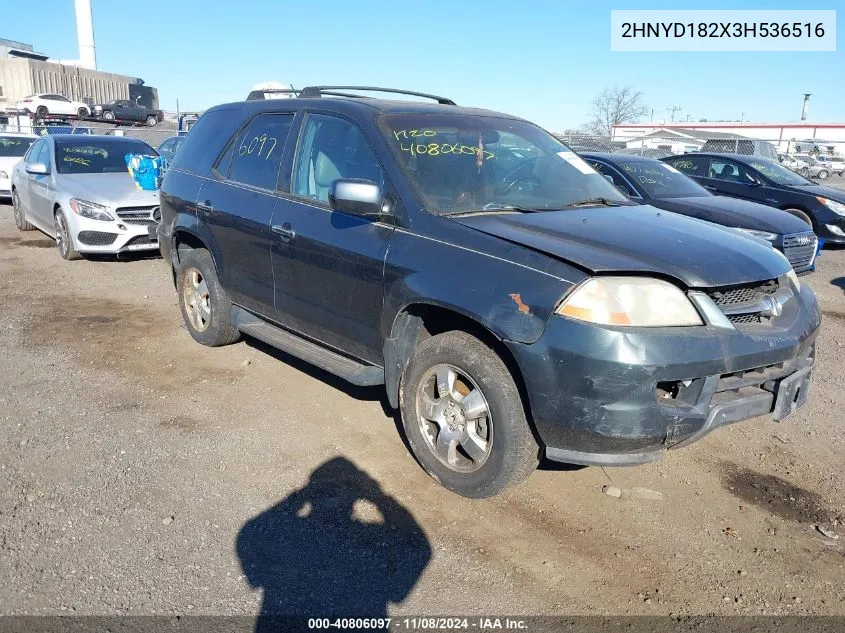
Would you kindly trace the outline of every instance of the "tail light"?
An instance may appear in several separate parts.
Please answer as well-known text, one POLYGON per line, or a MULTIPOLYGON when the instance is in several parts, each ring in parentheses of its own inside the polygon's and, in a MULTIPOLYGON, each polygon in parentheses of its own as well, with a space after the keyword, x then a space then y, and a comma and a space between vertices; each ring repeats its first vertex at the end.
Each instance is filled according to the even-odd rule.
POLYGON ((32 101, 32 99, 23 99, 22 102, 25 103, 31 103, 32 101))

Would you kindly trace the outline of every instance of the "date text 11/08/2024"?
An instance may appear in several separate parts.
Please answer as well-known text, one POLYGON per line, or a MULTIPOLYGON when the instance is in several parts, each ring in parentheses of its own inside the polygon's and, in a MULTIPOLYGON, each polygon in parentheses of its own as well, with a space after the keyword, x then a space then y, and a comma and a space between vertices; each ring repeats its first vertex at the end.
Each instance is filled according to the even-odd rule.
POLYGON ((527 623, 523 620, 514 618, 484 617, 467 618, 463 617, 417 617, 413 618, 312 618, 308 619, 308 628, 313 630, 328 629, 365 630, 386 630, 393 629, 446 631, 444 630, 527 630, 527 623))

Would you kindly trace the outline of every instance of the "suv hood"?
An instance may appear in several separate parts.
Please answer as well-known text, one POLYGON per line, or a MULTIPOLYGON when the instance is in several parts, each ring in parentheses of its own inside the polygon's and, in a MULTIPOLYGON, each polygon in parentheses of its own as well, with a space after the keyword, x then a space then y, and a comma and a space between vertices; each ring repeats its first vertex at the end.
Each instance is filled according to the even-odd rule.
POLYGON ((784 211, 751 201, 723 196, 701 196, 695 197, 665 198, 652 200, 651 204, 663 209, 725 226, 767 231, 783 235, 806 232, 812 229, 804 221, 784 211))
POLYGON ((688 287, 704 288, 756 282, 775 278, 789 271, 791 267, 785 257, 766 243, 735 231, 645 205, 626 207, 603 207, 508 215, 477 215, 451 219, 463 225, 539 251, 586 269, 593 273, 643 273, 676 278, 688 287))
POLYGON ((94 174, 59 174, 57 180, 57 189, 65 192, 72 197, 83 199, 108 206, 150 206, 158 204, 159 198, 158 191, 147 191, 139 188, 127 171, 118 173, 94 174))

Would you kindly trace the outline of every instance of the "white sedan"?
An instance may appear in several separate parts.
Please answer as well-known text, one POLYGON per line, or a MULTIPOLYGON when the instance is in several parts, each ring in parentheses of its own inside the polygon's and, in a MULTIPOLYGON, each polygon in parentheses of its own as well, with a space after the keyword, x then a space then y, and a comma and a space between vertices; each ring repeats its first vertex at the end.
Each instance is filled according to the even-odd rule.
POLYGON ((45 93, 28 96, 17 102, 17 109, 30 112, 40 117, 51 115, 65 115, 76 116, 81 118, 90 116, 90 109, 84 102, 73 101, 62 95, 53 93, 45 93))

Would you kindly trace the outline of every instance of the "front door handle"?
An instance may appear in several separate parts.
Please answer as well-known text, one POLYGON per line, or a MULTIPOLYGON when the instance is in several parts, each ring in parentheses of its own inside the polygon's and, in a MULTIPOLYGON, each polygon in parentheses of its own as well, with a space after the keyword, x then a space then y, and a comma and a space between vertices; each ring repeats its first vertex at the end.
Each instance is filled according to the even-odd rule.
POLYGON ((198 208, 208 212, 213 212, 214 208, 210 200, 205 200, 196 204, 198 208))
POLYGON ((281 225, 271 225, 271 231, 276 234, 280 236, 283 241, 289 241, 294 238, 296 234, 289 223, 285 223, 281 225))
POLYGON ((712 186, 704 185, 702 186, 707 190, 712 191, 716 191, 716 188, 712 186))

